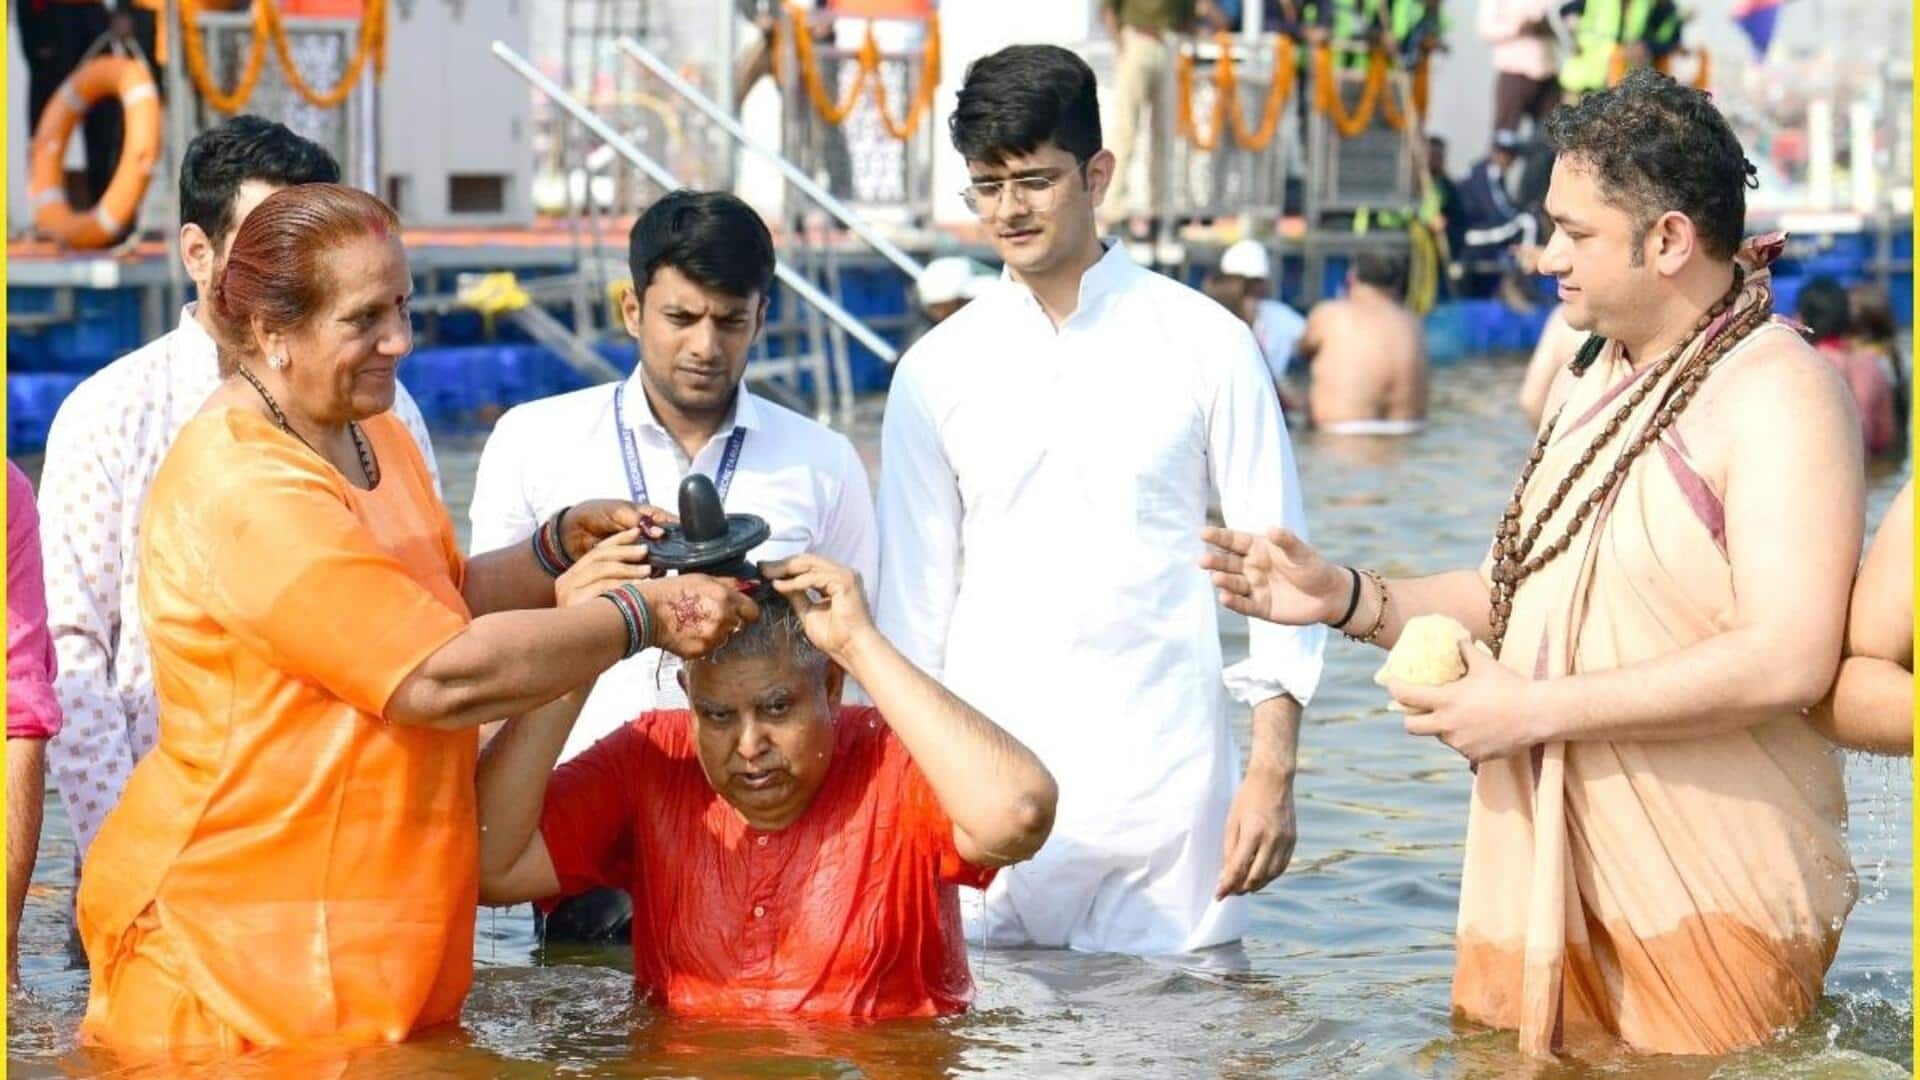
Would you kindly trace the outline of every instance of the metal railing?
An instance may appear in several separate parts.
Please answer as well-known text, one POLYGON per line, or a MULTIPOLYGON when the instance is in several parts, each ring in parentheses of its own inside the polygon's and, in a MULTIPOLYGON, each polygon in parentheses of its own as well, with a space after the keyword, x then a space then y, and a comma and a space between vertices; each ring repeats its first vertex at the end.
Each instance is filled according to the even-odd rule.
MULTIPOLYGON (((775 72, 784 106, 780 152, 804 174, 823 179, 836 197, 857 207, 886 208, 903 215, 911 226, 928 227, 933 223, 934 156, 940 149, 941 124, 922 122, 905 141, 888 133, 872 92, 864 93, 840 123, 829 123, 812 103, 795 43, 798 35, 812 33, 807 23, 781 14, 775 72)), ((882 47, 878 52, 880 66, 871 76, 885 83, 886 96, 895 112, 904 111, 921 79, 926 57, 922 49, 895 50, 882 47)), ((809 39, 816 72, 828 97, 839 101, 856 82, 861 50, 809 39)))
MULTIPOLYGON (((925 273, 925 266, 871 227, 851 208, 820 185, 780 152, 752 137, 743 126, 709 97, 673 70, 665 61, 630 37, 623 37, 617 43, 618 47, 693 106, 739 144, 773 164, 787 180, 915 282, 925 273)), ((794 99, 790 106, 797 108, 809 107, 794 99)))
POLYGON ((1186 90, 1170 70, 1156 102, 1155 123, 1168 122, 1161 142, 1166 149, 1165 213, 1196 218, 1244 217, 1262 229, 1301 206, 1287 204, 1288 181, 1301 162, 1305 112, 1311 111, 1311 66, 1304 58, 1298 64, 1267 140, 1254 148, 1244 147, 1233 129, 1232 114, 1237 110, 1247 129, 1259 129, 1266 116, 1277 71, 1272 35, 1251 39, 1236 36, 1224 49, 1212 38, 1179 42, 1173 63, 1191 62, 1191 94, 1184 108, 1179 99, 1186 90), (1231 55, 1235 94, 1218 108, 1217 70, 1231 55), (1177 134, 1175 117, 1190 115, 1193 131, 1177 134))
MULTIPOLYGON (((897 362, 899 351, 788 263, 776 261, 775 277, 790 293, 830 326, 827 332, 812 332, 811 363, 792 357, 762 360, 749 365, 749 378, 777 377, 805 369, 814 379, 818 412, 823 420, 836 409, 843 421, 850 419, 853 405, 850 368, 843 336, 857 341, 890 365, 897 362)), ((494 55, 662 189, 672 190, 681 186, 677 178, 507 45, 496 41, 491 48, 494 55)))

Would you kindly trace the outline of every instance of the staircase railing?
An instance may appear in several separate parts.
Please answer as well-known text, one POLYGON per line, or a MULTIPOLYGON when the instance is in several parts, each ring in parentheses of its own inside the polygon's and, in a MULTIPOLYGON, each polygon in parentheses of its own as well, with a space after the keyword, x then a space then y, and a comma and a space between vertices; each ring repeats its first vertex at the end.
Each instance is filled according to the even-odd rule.
MULTIPOLYGON (((639 149, 633 142, 582 104, 505 43, 496 41, 491 48, 495 56, 655 183, 669 191, 682 186, 672 172, 639 149)), ((848 310, 783 261, 775 261, 775 277, 799 299, 889 365, 897 362, 899 351, 848 310)), ((815 375, 822 414, 827 412, 828 383, 840 383, 837 405, 843 424, 851 419, 851 399, 848 364, 843 347, 838 356, 824 357, 833 372, 821 371, 815 375)))

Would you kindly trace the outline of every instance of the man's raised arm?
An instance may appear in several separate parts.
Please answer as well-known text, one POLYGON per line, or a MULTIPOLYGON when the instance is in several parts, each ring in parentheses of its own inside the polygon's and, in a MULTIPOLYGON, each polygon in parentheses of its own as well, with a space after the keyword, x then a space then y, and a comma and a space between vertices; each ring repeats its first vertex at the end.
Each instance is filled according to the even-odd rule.
POLYGON ((864 688, 923 774, 943 810, 953 822, 956 847, 964 860, 978 866, 1000 866, 1022 861, 1037 852, 1051 831, 1058 791, 1051 774, 1032 751, 912 663, 877 630, 866 607, 858 577, 852 571, 808 554, 764 566, 763 574, 793 606, 810 640, 864 688))

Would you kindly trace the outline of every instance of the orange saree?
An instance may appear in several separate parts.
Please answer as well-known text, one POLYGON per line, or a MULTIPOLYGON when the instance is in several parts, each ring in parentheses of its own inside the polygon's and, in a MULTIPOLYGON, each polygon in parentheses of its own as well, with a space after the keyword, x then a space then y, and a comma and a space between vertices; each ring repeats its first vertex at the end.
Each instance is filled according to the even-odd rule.
POLYGON ((142 524, 141 605, 150 635, 160 712, 158 745, 137 767, 89 854, 78 896, 78 923, 93 975, 82 1040, 130 1054, 400 1040, 419 1027, 455 1019, 469 984, 477 886, 474 786, 475 734, 390 725, 380 718, 391 693, 421 661, 462 630, 469 618, 459 587, 464 569, 447 516, 406 429, 388 413, 362 425, 383 471, 377 488, 364 492, 263 417, 237 408, 205 412, 187 424, 156 477, 142 524))

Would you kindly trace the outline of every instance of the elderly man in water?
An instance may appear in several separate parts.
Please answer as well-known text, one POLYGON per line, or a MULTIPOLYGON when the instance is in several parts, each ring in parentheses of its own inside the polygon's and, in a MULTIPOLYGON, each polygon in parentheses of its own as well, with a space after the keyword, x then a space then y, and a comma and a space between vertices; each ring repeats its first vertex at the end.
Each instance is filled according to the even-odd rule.
MULTIPOLYGON (((633 898, 634 983, 641 999, 680 1014, 867 1019, 963 1012, 973 997, 955 886, 986 887, 998 868, 1033 856, 1052 829, 1056 782, 1033 752, 905 659, 874 627, 856 573, 812 554, 766 565, 758 616, 707 658, 689 662, 680 675, 691 709, 647 712, 557 769, 553 768, 586 693, 584 689, 510 723, 486 750, 478 770, 482 901, 494 905, 559 898, 597 887, 626 888, 633 898), (866 689, 875 707, 841 706, 841 686, 849 673, 866 689)), ((589 557, 615 564, 626 557, 612 540, 589 557)), ((583 586, 573 594, 588 603, 598 590, 583 586)))

